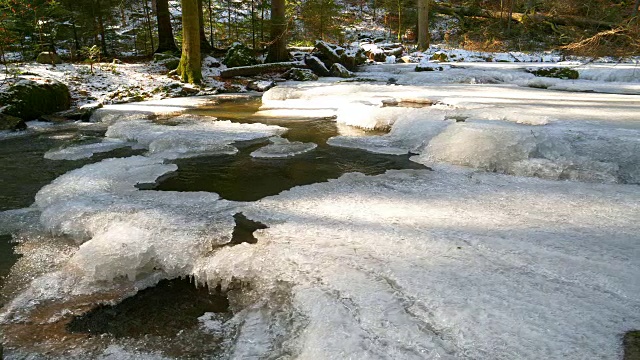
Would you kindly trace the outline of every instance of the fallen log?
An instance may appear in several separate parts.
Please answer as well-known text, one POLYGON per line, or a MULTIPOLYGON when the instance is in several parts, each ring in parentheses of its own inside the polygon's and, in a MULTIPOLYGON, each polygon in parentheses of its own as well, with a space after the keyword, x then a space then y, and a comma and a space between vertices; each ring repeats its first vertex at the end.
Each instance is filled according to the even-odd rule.
POLYGON ((256 65, 236 67, 227 69, 221 71, 220 77, 225 78, 229 78, 239 76, 253 76, 267 73, 276 72, 284 72, 290 69, 295 68, 304 68, 308 67, 303 63, 299 62, 279 62, 275 63, 260 64, 256 65))
MULTIPOLYGON (((581 17, 568 15, 547 15, 539 13, 530 14, 518 13, 511 13, 511 21, 522 23, 527 21, 540 22, 549 22, 558 25, 575 26, 582 27, 611 29, 618 25, 613 23, 581 17)), ((498 19, 504 19, 510 15, 505 12, 496 11, 471 7, 456 7, 434 4, 432 4, 432 12, 453 16, 462 17, 476 17, 498 19)))

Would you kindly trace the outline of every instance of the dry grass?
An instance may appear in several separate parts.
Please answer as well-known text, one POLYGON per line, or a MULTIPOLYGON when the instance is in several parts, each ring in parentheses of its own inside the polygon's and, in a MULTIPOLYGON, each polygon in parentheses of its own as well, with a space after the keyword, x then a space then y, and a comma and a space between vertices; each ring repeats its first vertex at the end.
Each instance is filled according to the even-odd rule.
POLYGON ((594 57, 611 56, 624 57, 640 55, 640 39, 638 35, 640 29, 635 25, 628 24, 617 28, 600 32, 588 38, 561 47, 561 49, 570 54, 581 56, 594 57))

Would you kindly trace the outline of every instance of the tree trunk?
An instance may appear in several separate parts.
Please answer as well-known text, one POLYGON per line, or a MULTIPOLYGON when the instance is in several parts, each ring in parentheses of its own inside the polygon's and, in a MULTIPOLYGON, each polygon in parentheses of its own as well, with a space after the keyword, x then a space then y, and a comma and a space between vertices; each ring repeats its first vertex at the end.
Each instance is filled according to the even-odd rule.
POLYGON ((183 31, 182 54, 179 66, 177 70, 183 82, 194 83, 200 83, 202 79, 201 65, 200 42, 198 0, 182 0, 182 13, 183 31))
POLYGON ((198 5, 199 25, 200 43, 201 41, 200 48, 202 53, 206 53, 208 54, 212 52, 212 48, 207 39, 204 28, 204 21, 203 4, 203 0, 197 0, 198 5))
POLYGON ((429 21, 429 0, 418 0, 418 50, 423 51, 427 50, 430 46, 429 21))
POLYGON ((98 21, 98 28, 100 36, 100 41, 102 53, 103 58, 108 56, 108 54, 106 42, 106 37, 104 23, 103 15, 101 7, 101 3, 100 0, 97 0, 95 4, 96 4, 96 9, 98 21))
POLYGON ((267 57, 266 62, 278 62, 287 61, 289 58, 289 54, 286 48, 287 40, 287 24, 285 12, 285 0, 272 0, 271 7, 271 35, 268 54, 267 57))
POLYGON ((151 48, 152 52, 155 47, 153 36, 153 31, 151 21, 151 16, 150 11, 147 0, 145 0, 144 3, 144 9, 145 15, 147 22, 148 33, 150 40, 151 48))
POLYGON ((400 0, 397 0, 398 16, 398 31, 397 38, 398 42, 402 42, 402 5, 400 0))
POLYGON ((168 0, 156 0, 156 14, 158 26, 158 47, 155 51, 155 53, 170 52, 178 53, 179 51, 175 43, 171 22, 169 9, 168 0))

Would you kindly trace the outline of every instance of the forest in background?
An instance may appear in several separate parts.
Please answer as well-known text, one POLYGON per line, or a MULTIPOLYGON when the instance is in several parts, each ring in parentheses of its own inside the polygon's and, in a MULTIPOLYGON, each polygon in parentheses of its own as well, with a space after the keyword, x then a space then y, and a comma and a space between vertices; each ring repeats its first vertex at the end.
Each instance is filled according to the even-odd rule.
MULTIPOLYGON (((638 0, 453 0, 447 1, 404 0, 286 0, 287 36, 289 46, 311 46, 317 38, 340 44, 358 40, 358 35, 365 33, 370 37, 399 42, 409 45, 417 43, 418 7, 426 5, 429 20, 429 34, 432 41, 471 50, 495 51, 514 50, 525 51, 562 49, 583 55, 604 56, 638 55, 638 0)), ((154 0, 0 0, 0 56, 3 62, 14 60, 33 60, 40 51, 54 51, 73 62, 95 57, 106 59, 114 57, 124 58, 147 57, 159 49, 158 26, 163 4, 168 7, 168 13, 175 42, 179 45, 182 39, 182 13, 179 1, 154 0)), ((202 51, 209 53, 225 49, 235 42, 240 42, 262 54, 270 43, 272 3, 267 0, 199 0, 201 23, 202 51)))

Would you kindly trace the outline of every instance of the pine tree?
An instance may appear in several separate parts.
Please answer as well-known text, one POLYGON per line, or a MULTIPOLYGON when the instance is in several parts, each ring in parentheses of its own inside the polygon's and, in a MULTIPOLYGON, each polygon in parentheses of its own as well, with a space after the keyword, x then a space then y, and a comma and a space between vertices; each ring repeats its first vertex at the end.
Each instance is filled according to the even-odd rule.
POLYGON ((268 53, 266 62, 280 62, 289 60, 289 54, 286 47, 287 43, 287 22, 285 12, 285 0, 273 0, 271 4, 271 35, 268 53))
POLYGON ((429 0, 418 0, 418 50, 423 51, 427 50, 430 44, 429 23, 429 0))

